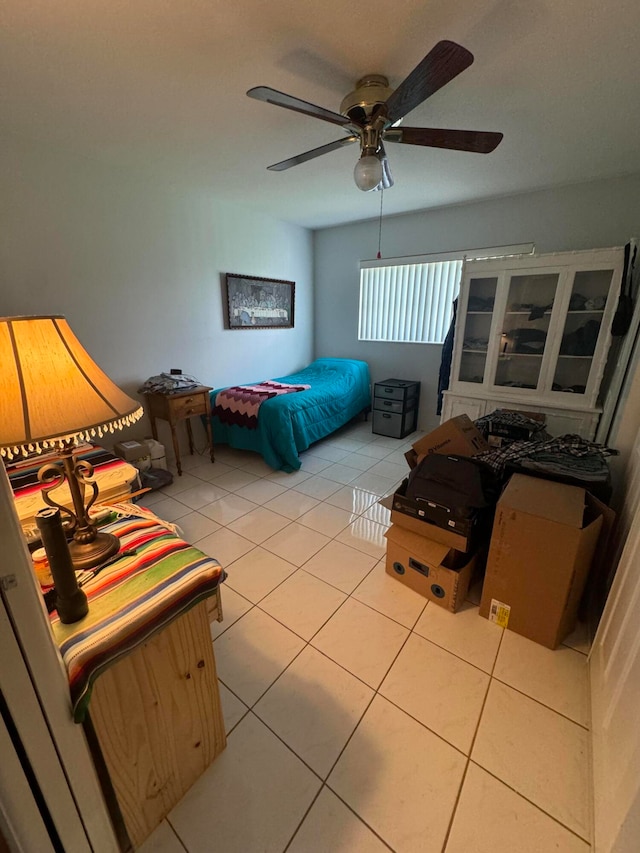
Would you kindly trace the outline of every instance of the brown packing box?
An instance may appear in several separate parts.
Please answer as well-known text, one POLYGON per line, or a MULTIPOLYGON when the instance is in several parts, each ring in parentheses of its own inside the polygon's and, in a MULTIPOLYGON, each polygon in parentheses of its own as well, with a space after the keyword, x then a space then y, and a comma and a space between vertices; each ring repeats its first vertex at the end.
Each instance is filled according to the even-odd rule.
POLYGON ((549 648, 555 648, 574 629, 581 596, 587 579, 603 522, 602 505, 582 488, 515 473, 498 501, 488 557, 480 609, 481 615, 549 648))
POLYGON ((421 537, 430 539, 450 549, 454 549, 461 552, 468 552, 470 544, 470 537, 445 528, 439 527, 427 519, 412 516, 403 511, 391 509, 391 523, 421 537))
POLYGON ((467 456, 473 456, 490 449, 489 445, 468 416, 464 414, 448 420, 413 444, 412 449, 405 453, 405 458, 412 469, 421 457, 431 453, 453 454, 467 456))
POLYGON ((115 444, 113 450, 114 454, 126 461, 133 462, 150 455, 150 450, 146 444, 133 440, 120 442, 115 444))
POLYGON ((473 574, 476 560, 475 556, 464 555, 440 543, 393 524, 386 532, 387 543, 386 572, 415 591, 437 604, 453 612, 459 610, 463 603, 473 574))
MULTIPOLYGON (((495 424, 490 420, 487 427, 488 428, 487 443, 492 448, 498 448, 517 440, 529 440, 531 433, 526 427, 514 425, 495 424)), ((512 409, 500 409, 499 411, 519 414, 524 416, 543 425, 546 425, 546 414, 512 409)), ((490 417, 496 413, 492 412, 489 416, 490 417)))

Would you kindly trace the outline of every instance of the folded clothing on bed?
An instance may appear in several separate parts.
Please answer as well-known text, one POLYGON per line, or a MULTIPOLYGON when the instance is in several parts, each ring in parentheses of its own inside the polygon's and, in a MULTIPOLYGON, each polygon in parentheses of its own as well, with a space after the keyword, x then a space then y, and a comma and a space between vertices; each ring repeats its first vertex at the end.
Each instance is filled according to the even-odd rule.
POLYGON ((222 423, 256 429, 258 425, 259 406, 265 401, 279 395, 304 391, 311 387, 307 384, 295 385, 274 381, 265 381, 255 385, 235 386, 220 391, 216 396, 212 414, 216 415, 222 423))

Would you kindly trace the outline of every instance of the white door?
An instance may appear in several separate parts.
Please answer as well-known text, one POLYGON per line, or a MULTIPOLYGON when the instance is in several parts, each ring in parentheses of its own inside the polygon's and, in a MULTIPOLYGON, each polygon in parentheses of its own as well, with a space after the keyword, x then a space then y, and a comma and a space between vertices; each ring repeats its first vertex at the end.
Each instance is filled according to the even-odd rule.
POLYGON ((0 833, 6 837, 12 850, 47 851, 51 846, 47 840, 48 833, 40 814, 48 814, 60 841, 56 848, 71 852, 95 850, 101 853, 118 853, 118 846, 82 728, 73 722, 68 682, 59 653, 52 640, 51 632, 13 503, 13 498, 4 466, 0 463, 0 688, 3 701, 0 708, 0 833), (42 794, 42 813, 34 802, 29 784, 23 785, 16 754, 12 755, 6 744, 10 723, 13 740, 24 747, 24 766, 29 768, 42 794))
POLYGON ((640 848, 640 434, 639 430, 628 462, 624 509, 619 518, 619 540, 622 552, 616 574, 593 646, 590 660, 594 775, 595 835, 595 853, 636 853, 640 848))

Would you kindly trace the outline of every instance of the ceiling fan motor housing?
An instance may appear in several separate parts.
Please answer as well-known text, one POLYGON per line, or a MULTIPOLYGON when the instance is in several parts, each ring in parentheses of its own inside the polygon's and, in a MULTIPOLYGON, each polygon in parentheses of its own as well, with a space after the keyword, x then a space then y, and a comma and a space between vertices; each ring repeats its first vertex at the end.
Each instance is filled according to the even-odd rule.
POLYGON ((380 105, 385 103, 393 91, 389 86, 388 78, 382 75, 370 74, 358 80, 355 90, 348 94, 341 103, 340 112, 358 124, 366 124, 372 115, 375 108, 380 105))

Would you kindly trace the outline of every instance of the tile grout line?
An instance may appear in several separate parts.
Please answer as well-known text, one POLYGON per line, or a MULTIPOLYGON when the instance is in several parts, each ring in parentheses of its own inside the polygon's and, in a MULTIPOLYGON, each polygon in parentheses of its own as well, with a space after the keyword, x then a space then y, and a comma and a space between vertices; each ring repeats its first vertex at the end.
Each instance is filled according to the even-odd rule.
POLYGON ((481 708, 477 721, 474 734, 471 741, 466 759, 465 765, 447 829, 441 852, 444 853, 448 843, 460 800, 464 783, 465 782, 473 750, 479 730, 484 712, 495 669, 504 637, 504 628, 502 631, 494 659, 481 708))
POLYGON ((537 803, 530 799, 522 793, 473 759, 470 759, 468 763, 473 765, 489 775, 498 782, 503 785, 509 790, 518 796, 519 798, 528 803, 555 823, 560 826, 585 843, 591 848, 591 842, 542 807, 537 803))
POLYGON ((498 676, 492 676, 491 680, 507 687, 522 696, 530 700, 561 717, 567 721, 577 726, 587 733, 591 732, 589 726, 578 722, 570 717, 566 714, 530 695, 497 677, 498 676))
POLYGON ((168 814, 164 819, 167 823, 178 842, 183 849, 185 853, 190 853, 187 847, 174 827, 169 818, 168 814))

